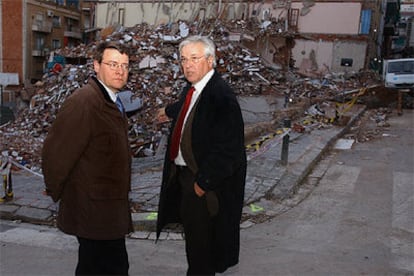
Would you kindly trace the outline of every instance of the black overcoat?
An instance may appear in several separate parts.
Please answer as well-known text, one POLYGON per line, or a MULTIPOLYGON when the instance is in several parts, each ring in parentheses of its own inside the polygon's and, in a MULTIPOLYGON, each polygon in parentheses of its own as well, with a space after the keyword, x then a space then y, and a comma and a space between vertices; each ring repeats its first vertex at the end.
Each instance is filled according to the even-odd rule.
MULTIPOLYGON (((240 243, 240 224, 243 205, 246 173, 246 155, 244 141, 244 124, 239 104, 235 95, 230 87, 216 71, 204 88, 196 105, 193 116, 191 130, 191 145, 193 157, 198 169, 196 173, 196 181, 202 189, 208 192, 212 191, 217 195, 219 211, 213 219, 214 227, 214 244, 216 271, 221 272, 238 263, 240 243)), ((180 223, 179 211, 180 201, 180 193, 179 186, 175 180, 174 163, 168 159, 170 143, 169 137, 164 165, 157 222, 157 239, 163 228, 169 223, 180 223)), ((166 107, 166 114, 173 119, 171 129, 172 131, 189 87, 185 87, 179 101, 166 107)))

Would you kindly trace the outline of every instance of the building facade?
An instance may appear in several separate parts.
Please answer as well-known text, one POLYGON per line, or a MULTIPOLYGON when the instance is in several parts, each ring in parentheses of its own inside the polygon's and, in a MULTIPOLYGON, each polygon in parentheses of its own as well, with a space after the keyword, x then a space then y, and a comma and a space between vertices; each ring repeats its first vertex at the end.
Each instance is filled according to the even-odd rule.
MULTIPOLYGON (((74 46, 82 42, 87 43, 95 40, 97 32, 111 26, 131 27, 137 24, 144 23, 154 26, 182 20, 203 23, 212 18, 226 21, 251 21, 263 26, 277 24, 280 32, 265 37, 236 30, 231 34, 231 38, 238 41, 258 53, 271 65, 298 68, 304 72, 312 71, 317 73, 351 71, 357 71, 369 68, 373 60, 380 60, 390 52, 386 50, 395 47, 395 30, 391 36, 388 32, 389 21, 384 20, 391 12, 386 9, 392 6, 388 2, 401 2, 396 0, 355 0, 351 1, 337 0, 289 0, 255 1, 238 0, 234 1, 183 1, 175 0, 169 1, 129 0, 0 0, 1 12, 0 17, 1 29, 0 68, 2 72, 18 73, 20 81, 37 81, 48 70, 47 65, 50 52, 58 48, 74 46)), ((412 19, 410 16, 406 30, 408 44, 412 39, 412 19)), ((403 1, 405 10, 411 11, 413 1, 403 1)))
POLYGON ((244 33, 245 39, 239 34, 234 34, 244 43, 257 52, 270 63, 282 62, 282 66, 294 66, 305 71, 331 71, 335 72, 348 71, 358 71, 368 67, 372 60, 381 59, 382 35, 382 29, 386 0, 371 1, 361 0, 346 1, 332 0, 305 0, 239 1, 180 1, 176 0, 165 2, 159 1, 95 0, 83 0, 93 4, 95 27, 101 29, 111 26, 120 26, 131 27, 137 24, 146 23, 155 26, 181 20, 192 22, 197 21, 201 24, 208 18, 217 18, 223 20, 252 20, 259 23, 268 24, 280 23, 280 34, 272 35, 264 39, 260 37, 260 44, 254 37, 249 37, 244 33), (293 46, 288 53, 280 51, 285 48, 286 43, 293 46), (286 38, 294 36, 294 43, 286 42, 286 38), (282 58, 274 56, 282 53, 282 58))
POLYGON ((42 78, 43 74, 47 72, 47 63, 50 51, 58 48, 75 46, 82 42, 83 36, 83 29, 81 19, 80 0, 0 0, 1 10, 1 29, 0 34, 2 43, 0 53, 0 67, 2 72, 18 74, 20 83, 27 81, 33 82, 42 78))

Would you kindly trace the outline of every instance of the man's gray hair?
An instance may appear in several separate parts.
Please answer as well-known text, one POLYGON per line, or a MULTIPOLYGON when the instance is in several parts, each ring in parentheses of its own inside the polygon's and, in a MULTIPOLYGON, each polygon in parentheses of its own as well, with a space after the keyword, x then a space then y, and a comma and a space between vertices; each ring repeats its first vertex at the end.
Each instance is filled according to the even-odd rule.
POLYGON ((204 47, 204 55, 207 57, 211 56, 213 59, 213 67, 216 67, 216 47, 214 43, 211 39, 206 36, 197 35, 191 36, 190 36, 184 39, 179 45, 179 52, 181 56, 181 51, 183 47, 189 44, 198 43, 202 43, 204 47))

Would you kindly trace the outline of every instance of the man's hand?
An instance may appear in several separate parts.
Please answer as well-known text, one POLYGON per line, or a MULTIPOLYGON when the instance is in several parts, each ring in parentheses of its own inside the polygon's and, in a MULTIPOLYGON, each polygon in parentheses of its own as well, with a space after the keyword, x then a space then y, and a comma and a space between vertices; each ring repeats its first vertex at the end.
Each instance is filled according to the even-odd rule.
POLYGON ((169 121, 169 117, 167 116, 165 112, 165 108, 162 108, 158 109, 158 110, 156 114, 156 119, 158 123, 163 123, 169 121))
POLYGON ((42 192, 43 195, 47 196, 51 196, 50 189, 49 191, 46 187, 42 192))
POLYGON ((202 197, 205 193, 206 192, 202 189, 201 188, 197 183, 196 181, 194 184, 194 190, 197 195, 197 196, 202 197))

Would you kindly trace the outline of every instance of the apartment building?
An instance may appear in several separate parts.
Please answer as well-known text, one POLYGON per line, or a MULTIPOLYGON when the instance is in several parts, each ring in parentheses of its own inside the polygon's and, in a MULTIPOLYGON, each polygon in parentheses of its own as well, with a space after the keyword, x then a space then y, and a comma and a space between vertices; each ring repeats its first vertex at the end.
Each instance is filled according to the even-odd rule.
POLYGON ((58 48, 75 46, 82 42, 83 36, 83 28, 81 18, 80 0, 0 0, 1 10, 0 18, 1 26, 0 36, 2 41, 0 51, 0 68, 3 73, 18 73, 19 83, 23 83, 27 80, 33 82, 42 78, 45 72, 50 51, 58 48))
POLYGON ((402 57, 414 57, 414 0, 402 0, 400 8, 400 19, 397 25, 398 39, 400 39, 402 43, 402 57))
POLYGON ((236 32, 233 37, 238 37, 242 43, 258 53, 269 63, 280 63, 284 66, 294 66, 303 70, 330 71, 357 71, 369 67, 373 60, 381 60, 389 43, 385 40, 387 27, 384 20, 388 3, 397 0, 355 0, 351 1, 339 0, 285 0, 249 1, 245 0, 227 1, 189 1, 174 0, 170 1, 128 0, 0 0, 1 10, 0 20, 2 27, 0 34, 2 41, 0 52, 0 67, 2 72, 17 72, 20 81, 27 80, 34 81, 41 78, 45 71, 49 52, 57 48, 76 45, 82 42, 94 41, 96 32, 110 26, 118 26, 131 27, 137 24, 144 23, 154 26, 180 20, 197 21, 201 23, 209 18, 232 21, 237 20, 252 21, 265 24, 279 24, 280 33, 265 37, 250 36, 236 32))

